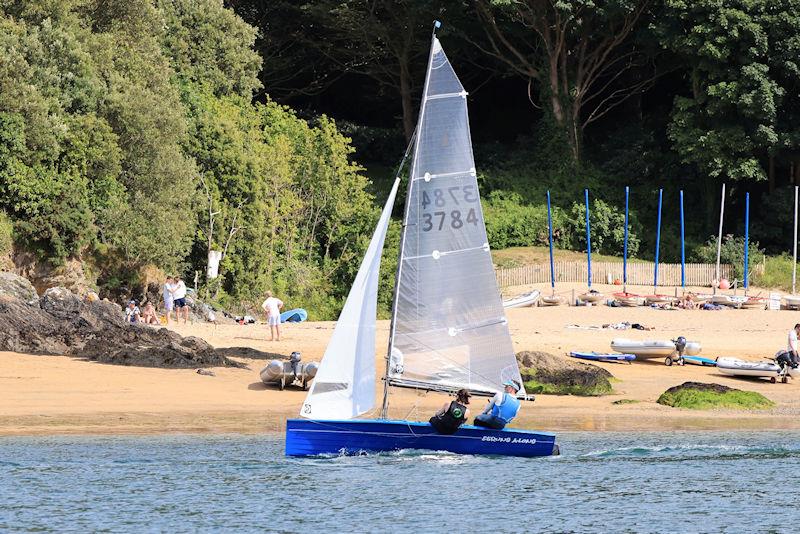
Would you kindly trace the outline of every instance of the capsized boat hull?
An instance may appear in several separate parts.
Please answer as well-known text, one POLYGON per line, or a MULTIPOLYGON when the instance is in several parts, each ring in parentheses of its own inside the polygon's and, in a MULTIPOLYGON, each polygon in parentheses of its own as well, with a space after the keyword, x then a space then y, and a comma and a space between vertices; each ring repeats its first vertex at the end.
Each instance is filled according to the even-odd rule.
POLYGON ((366 419, 325 421, 306 419, 287 419, 285 455, 290 456, 313 456, 337 454, 356 455, 365 453, 386 452, 408 449, 446 451, 460 454, 513 456, 524 457, 549 456, 559 453, 554 434, 513 429, 493 430, 464 424, 454 435, 443 435, 438 433, 427 423, 398 420, 384 420, 366 419))

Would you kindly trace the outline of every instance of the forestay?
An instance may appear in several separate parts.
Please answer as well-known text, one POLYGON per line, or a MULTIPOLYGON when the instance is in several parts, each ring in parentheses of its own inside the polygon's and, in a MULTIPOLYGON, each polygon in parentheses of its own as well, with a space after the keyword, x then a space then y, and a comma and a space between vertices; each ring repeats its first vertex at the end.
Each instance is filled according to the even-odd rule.
POLYGON ((348 296, 322 360, 318 371, 301 410, 301 416, 321 420, 350 419, 373 409, 375 396, 375 331, 379 270, 383 244, 400 179, 396 179, 348 296))
POLYGON ((509 379, 521 380, 494 273, 479 196, 471 144, 465 91, 437 40, 434 36, 421 108, 410 178, 390 344, 389 380, 392 385, 447 390, 467 387, 475 391, 495 392, 502 381, 509 379))

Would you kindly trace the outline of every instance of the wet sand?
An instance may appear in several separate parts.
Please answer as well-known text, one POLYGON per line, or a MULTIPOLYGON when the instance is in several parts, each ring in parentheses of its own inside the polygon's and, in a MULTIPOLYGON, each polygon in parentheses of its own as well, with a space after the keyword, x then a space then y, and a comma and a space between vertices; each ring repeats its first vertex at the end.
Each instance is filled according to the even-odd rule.
MULTIPOLYGON (((262 385, 257 374, 266 361, 240 358, 250 369, 214 368, 215 377, 199 375, 193 370, 169 370, 104 365, 61 356, 40 356, 0 352, 0 435, 201 432, 281 432, 286 418, 297 416, 305 392, 289 389, 282 391, 262 385)), ((784 384, 726 377, 713 368, 690 365, 666 367, 661 359, 631 364, 598 363, 615 375, 613 394, 594 398, 539 395, 534 403, 526 403, 512 426, 552 430, 800 429, 800 380, 784 384), (688 380, 717 383, 736 388, 760 392, 778 404, 774 409, 763 411, 696 411, 664 407, 654 402, 664 390, 688 380), (637 401, 631 404, 613 405, 620 399, 637 401)), ((758 310, 672 311, 646 308, 572 307, 563 306, 507 310, 515 350, 540 350, 562 355, 571 350, 608 351, 611 338, 668 339, 680 335, 703 344, 702 357, 732 356, 758 360, 784 347, 788 330, 800 319, 799 312, 758 310), (570 324, 588 326, 622 321, 636 322, 655 327, 656 331, 567 329, 570 324)), ((239 347, 286 354, 298 349, 306 360, 320 360, 335 323, 331 322, 285 324, 282 342, 269 342, 266 325, 173 325, 179 334, 200 336, 216 347, 239 347)), ((392 389, 390 417, 425 420, 448 398, 439 394, 392 389)), ((388 332, 388 320, 379 322, 375 369, 382 372, 388 332)), ((481 410, 485 399, 473 398, 473 413, 481 410)), ((619 287, 594 286, 610 294, 619 287)), ((381 394, 383 386, 379 379, 375 395, 381 394)))

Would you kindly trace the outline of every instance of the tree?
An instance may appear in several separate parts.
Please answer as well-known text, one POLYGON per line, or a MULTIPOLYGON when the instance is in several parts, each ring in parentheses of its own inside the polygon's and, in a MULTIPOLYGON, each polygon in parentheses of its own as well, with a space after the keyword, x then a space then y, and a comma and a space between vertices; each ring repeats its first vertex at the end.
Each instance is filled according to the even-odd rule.
POLYGON ((504 63, 514 73, 529 81, 528 90, 533 105, 542 107, 569 145, 572 159, 580 161, 585 128, 609 113, 632 96, 642 92, 651 86, 656 77, 649 55, 633 37, 651 5, 651 0, 570 0, 566 1, 544 0, 477 0, 476 8, 483 25, 485 40, 472 39, 473 43, 487 54, 504 63), (534 102, 534 91, 538 92, 538 104, 534 102))

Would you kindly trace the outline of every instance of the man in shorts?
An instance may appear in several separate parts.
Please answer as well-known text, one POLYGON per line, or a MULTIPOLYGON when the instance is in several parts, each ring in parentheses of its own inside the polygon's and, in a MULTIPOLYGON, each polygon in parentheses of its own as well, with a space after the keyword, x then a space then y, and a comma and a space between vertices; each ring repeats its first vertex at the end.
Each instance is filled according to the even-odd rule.
POLYGON ((187 323, 189 315, 189 310, 185 299, 187 291, 185 283, 180 276, 174 277, 175 282, 173 292, 172 290, 174 306, 176 313, 176 325, 182 315, 183 316, 185 325, 187 323))
POLYGON ((284 304, 281 300, 276 297, 274 297, 271 291, 266 291, 266 300, 263 302, 262 307, 266 313, 267 317, 267 321, 270 327, 271 341, 275 340, 280 341, 280 331, 279 327, 280 323, 280 310, 283 308, 284 304))

